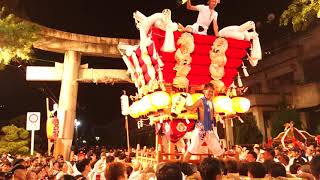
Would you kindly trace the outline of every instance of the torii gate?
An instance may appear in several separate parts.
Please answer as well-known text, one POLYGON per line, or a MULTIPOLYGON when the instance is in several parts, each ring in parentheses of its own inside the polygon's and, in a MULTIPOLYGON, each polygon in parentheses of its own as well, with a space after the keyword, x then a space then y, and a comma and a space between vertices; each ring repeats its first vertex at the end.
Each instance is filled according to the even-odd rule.
POLYGON ((88 68, 88 65, 81 65, 81 55, 121 58, 121 55, 117 48, 117 46, 120 42, 125 44, 134 45, 139 43, 138 40, 101 37, 97 37, 66 32, 65 32, 40 26, 42 38, 33 45, 35 48, 51 52, 64 53, 64 63, 55 63, 54 67, 27 66, 26 79, 28 81, 61 81, 61 85, 59 101, 59 113, 63 112, 62 118, 60 121, 59 136, 55 145, 54 155, 63 154, 66 159, 69 159, 70 152, 74 133, 74 124, 76 112, 76 106, 79 82, 90 83, 96 83, 100 82, 107 83, 112 83, 131 82, 125 70, 115 69, 94 69, 88 68))

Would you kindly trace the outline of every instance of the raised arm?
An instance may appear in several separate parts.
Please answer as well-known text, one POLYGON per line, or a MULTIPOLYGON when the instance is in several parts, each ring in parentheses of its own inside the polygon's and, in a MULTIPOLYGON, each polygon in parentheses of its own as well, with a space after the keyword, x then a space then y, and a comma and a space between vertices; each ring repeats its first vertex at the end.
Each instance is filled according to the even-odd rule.
POLYGON ((194 103, 193 105, 189 106, 185 105, 185 108, 189 111, 194 111, 198 109, 201 105, 202 101, 200 98, 199 100, 194 103))
POLYGON ((196 7, 196 6, 191 5, 191 0, 187 0, 187 9, 190 10, 194 11, 198 11, 196 7))

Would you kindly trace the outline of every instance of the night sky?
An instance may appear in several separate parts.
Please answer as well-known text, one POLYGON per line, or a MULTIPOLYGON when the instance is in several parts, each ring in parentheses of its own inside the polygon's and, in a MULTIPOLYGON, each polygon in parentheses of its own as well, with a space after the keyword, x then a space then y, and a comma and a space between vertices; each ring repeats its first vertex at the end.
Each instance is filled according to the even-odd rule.
MULTIPOLYGON (((154 13, 159 12, 166 8, 171 9, 173 21, 178 22, 184 25, 191 24, 196 21, 197 13, 186 10, 185 5, 179 6, 176 0, 64 0, 24 0, 19 3, 31 21, 45 26, 65 31, 96 36, 130 38, 138 38, 138 32, 134 24, 132 14, 136 9, 146 15, 150 15, 154 13)), ((120 97, 123 89, 127 90, 130 94, 134 94, 135 90, 134 86, 129 84, 117 84, 113 85, 97 84, 80 84, 78 98, 77 118, 81 120, 83 124, 80 130, 81 135, 94 136, 104 136, 107 132, 111 133, 123 132, 122 126, 123 122, 120 110, 120 97)), ((45 97, 49 97, 53 100, 58 100, 59 96, 60 86, 60 82, 26 82, 25 77, 24 66, 18 68, 15 63, 0 72, 1 91, 0 89, 0 120, 3 124, 9 119, 16 116, 24 114, 29 111, 42 111, 42 121, 45 122, 45 97)), ((260 21, 264 24, 269 13, 275 13, 277 19, 281 12, 288 4, 289 0, 221 0, 222 2, 216 8, 219 14, 218 21, 220 28, 230 25, 239 25, 249 20, 260 21)), ((89 67, 98 68, 109 68, 126 69, 125 65, 121 59, 90 57, 82 57, 82 64, 89 63, 89 67)), ((35 60, 28 65, 35 65, 54 66, 54 61, 63 62, 63 54, 58 54, 35 50, 33 56, 35 60)), ((192 4, 204 3, 206 1, 193 0, 192 4)), ((134 127, 134 123, 130 124, 134 127)))

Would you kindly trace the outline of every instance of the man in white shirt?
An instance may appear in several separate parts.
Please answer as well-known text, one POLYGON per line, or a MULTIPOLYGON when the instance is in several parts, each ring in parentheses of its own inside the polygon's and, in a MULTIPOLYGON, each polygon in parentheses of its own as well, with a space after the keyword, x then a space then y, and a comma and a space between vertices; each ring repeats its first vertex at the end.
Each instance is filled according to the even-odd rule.
POLYGON ((218 32, 219 30, 217 22, 218 13, 213 9, 217 6, 216 5, 221 1, 219 0, 210 0, 208 1, 208 5, 202 5, 204 4, 194 6, 192 5, 191 4, 190 0, 187 0, 187 9, 190 10, 195 11, 199 11, 197 22, 192 25, 188 25, 185 29, 185 31, 194 33, 206 35, 207 33, 207 31, 211 23, 213 23, 213 28, 215 36, 218 36, 219 34, 218 32))
POLYGON ((312 144, 308 146, 306 150, 305 157, 308 161, 308 162, 312 162, 311 161, 314 155, 315 149, 313 144, 312 144))

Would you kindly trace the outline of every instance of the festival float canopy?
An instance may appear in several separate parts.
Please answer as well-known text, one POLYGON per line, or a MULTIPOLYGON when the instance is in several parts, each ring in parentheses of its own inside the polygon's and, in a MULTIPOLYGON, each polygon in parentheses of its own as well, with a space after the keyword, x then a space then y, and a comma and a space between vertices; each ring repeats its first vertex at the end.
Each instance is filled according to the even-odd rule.
MULTIPOLYGON (((254 23, 249 21, 239 26, 230 26, 223 29, 219 32, 220 37, 190 33, 182 31, 178 24, 171 21, 171 11, 167 9, 160 13, 156 13, 148 17, 137 11, 134 14, 136 25, 140 32, 140 44, 133 46, 123 44, 119 44, 118 48, 127 67, 131 78, 138 90, 137 95, 131 99, 134 101, 127 111, 134 118, 141 118, 150 120, 150 124, 156 124, 156 129, 163 128, 169 132, 169 129, 178 129, 179 132, 186 132, 194 125, 194 121, 189 121, 198 119, 196 112, 189 112, 184 108, 184 104, 191 105, 201 98, 203 95, 199 93, 203 85, 209 82, 213 84, 217 93, 223 93, 223 96, 215 96, 214 101, 215 111, 219 113, 219 118, 243 113, 248 111, 250 107, 250 101, 243 97, 235 97, 231 99, 230 96, 235 96, 236 87, 234 81, 235 77, 238 76, 238 86, 243 87, 238 70, 241 65, 246 77, 247 73, 243 60, 246 56, 252 66, 256 66, 257 62, 261 59, 261 49, 257 33, 254 30, 254 23), (162 126, 163 121, 170 121, 170 123, 162 126), (250 28, 254 31, 249 32, 250 28)), ((139 126, 143 125, 138 122, 139 126)))

